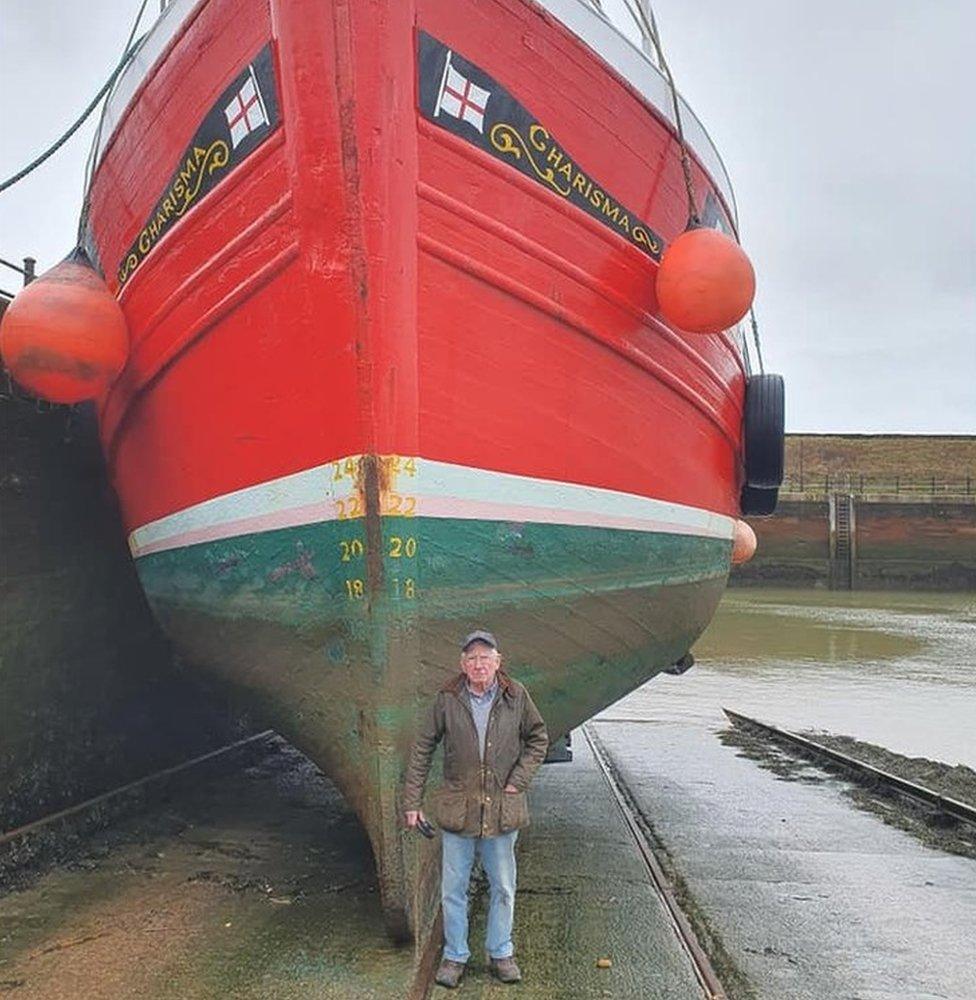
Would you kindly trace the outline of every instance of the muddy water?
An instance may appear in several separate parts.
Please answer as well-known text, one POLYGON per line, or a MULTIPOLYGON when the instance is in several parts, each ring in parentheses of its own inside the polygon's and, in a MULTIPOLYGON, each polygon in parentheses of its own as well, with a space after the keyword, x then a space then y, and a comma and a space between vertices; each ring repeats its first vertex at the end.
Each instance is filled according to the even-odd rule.
POLYGON ((720 722, 722 705, 797 730, 819 729, 878 744, 902 754, 976 766, 976 594, 910 594, 742 589, 728 591, 711 626, 695 647, 696 666, 682 676, 660 676, 606 710, 600 718, 720 722))

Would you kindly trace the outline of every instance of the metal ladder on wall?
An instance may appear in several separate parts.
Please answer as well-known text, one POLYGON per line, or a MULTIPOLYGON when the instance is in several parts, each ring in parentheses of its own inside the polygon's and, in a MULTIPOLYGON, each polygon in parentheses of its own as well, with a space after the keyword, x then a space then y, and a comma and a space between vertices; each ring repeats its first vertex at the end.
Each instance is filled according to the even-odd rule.
POLYGON ((830 552, 830 589, 853 589, 856 576, 855 511, 853 494, 836 493, 829 496, 830 552))

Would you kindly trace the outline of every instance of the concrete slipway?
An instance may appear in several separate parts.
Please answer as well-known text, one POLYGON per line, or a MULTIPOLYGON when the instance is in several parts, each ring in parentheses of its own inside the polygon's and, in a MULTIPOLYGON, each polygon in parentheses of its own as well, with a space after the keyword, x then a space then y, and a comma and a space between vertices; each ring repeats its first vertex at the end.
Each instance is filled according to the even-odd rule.
MULTIPOLYGON (((21 1000, 74 1000, 383 998, 423 994, 414 951, 386 942, 366 838, 333 789, 307 760, 279 741, 257 764, 203 782, 87 840, 71 862, 32 877, 0 898, 0 994, 21 1000)), ((645 713, 641 721, 594 721, 590 726, 653 832, 657 851, 732 997, 783 1000, 973 999, 976 995, 972 929, 976 924, 976 863, 933 848, 852 803, 845 782, 808 765, 772 766, 721 735, 721 717, 675 718, 645 713)), ((489 980, 481 953, 485 900, 482 886, 475 888, 471 967, 457 997, 696 999, 704 994, 585 737, 576 733, 574 762, 544 767, 533 791, 534 824, 521 836, 516 945, 526 980, 511 988, 489 980)))
MULTIPOLYGON (((250 768, 208 781, 92 838, 75 859, 0 897, 0 993, 21 1000, 92 1000, 229 998, 275 1000, 298 998, 390 998, 407 996, 417 985, 413 949, 392 947, 385 938, 366 837, 331 786, 302 756, 279 742, 275 751, 250 768)), ((535 823, 521 839, 517 945, 527 979, 517 992, 524 997, 696 997, 695 977, 584 740, 578 740, 576 761, 544 768, 534 792, 535 823), (611 968, 597 968, 597 958, 611 958, 611 968)), ((459 996, 505 994, 506 988, 487 979, 477 941, 483 936, 483 893, 478 888, 474 905, 471 970, 459 996)))

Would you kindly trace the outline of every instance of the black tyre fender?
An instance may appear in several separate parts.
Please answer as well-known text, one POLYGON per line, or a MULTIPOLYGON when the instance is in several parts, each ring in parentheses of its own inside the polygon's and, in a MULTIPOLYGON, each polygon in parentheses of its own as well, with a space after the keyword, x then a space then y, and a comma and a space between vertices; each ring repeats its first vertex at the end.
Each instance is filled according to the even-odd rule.
POLYGON ((773 514, 776 508, 778 500, 778 488, 768 489, 759 488, 745 485, 742 490, 740 497, 740 508, 743 515, 766 516, 773 514))
POLYGON ((680 675, 688 671, 696 663, 693 655, 690 651, 686 653, 672 665, 664 669, 664 673, 672 675, 680 675))
POLYGON ((767 489, 777 488, 782 484, 784 468, 785 416, 785 390, 782 376, 774 374, 756 374, 748 377, 745 394, 744 425, 745 479, 746 486, 767 489))

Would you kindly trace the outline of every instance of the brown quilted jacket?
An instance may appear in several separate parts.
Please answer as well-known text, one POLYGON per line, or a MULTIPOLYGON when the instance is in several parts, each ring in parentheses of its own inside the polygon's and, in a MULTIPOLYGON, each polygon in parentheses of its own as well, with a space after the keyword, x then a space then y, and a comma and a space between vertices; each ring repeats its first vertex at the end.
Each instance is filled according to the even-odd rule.
POLYGON ((431 815, 441 828, 466 836, 494 836, 529 824, 526 790, 547 752, 548 737, 543 719, 524 686, 499 670, 496 677, 500 686, 489 713, 484 764, 480 758, 477 732, 465 690, 465 675, 460 673, 437 693, 411 751, 404 789, 404 811, 419 810, 436 745, 444 741, 444 783, 433 792, 431 815), (503 793, 506 783, 518 788, 518 793, 503 793))

